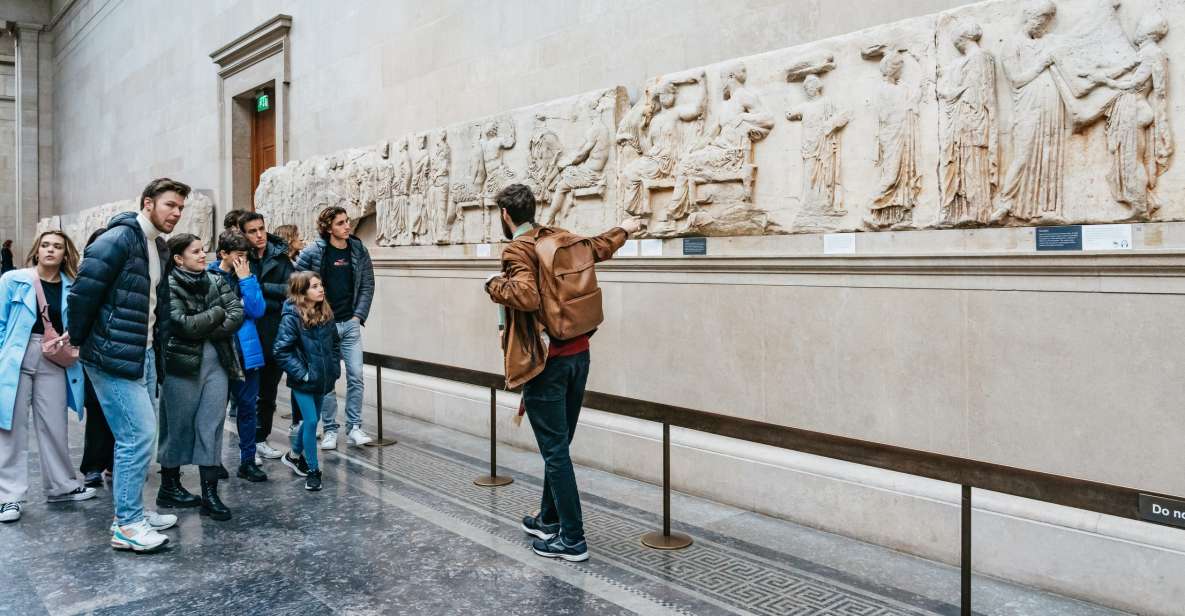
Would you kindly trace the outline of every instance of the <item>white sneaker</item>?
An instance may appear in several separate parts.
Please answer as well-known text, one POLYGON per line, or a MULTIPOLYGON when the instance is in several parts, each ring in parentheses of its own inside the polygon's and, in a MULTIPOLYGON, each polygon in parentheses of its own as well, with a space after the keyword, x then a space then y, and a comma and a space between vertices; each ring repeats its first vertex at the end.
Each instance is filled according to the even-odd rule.
POLYGON ((337 447, 337 431, 326 431, 323 435, 320 445, 320 450, 335 450, 337 447))
POLYGON ((20 503, 14 502, 0 504, 0 522, 9 523, 19 520, 21 516, 21 507, 20 503))
POLYGON ((266 459, 278 459, 284 455, 282 451, 273 448, 265 442, 256 443, 257 455, 266 459))
POLYGON ((154 531, 160 531, 171 528, 176 525, 178 520, 177 516, 170 514, 161 514, 155 511, 145 510, 145 519, 154 531))
MULTIPOLYGON (((158 531, 166 530, 175 526, 178 520, 177 516, 169 514, 161 514, 155 511, 145 510, 144 515, 144 519, 153 530, 158 531)), ((111 530, 114 535, 118 527, 116 520, 113 518, 111 530)))
POLYGON ((360 426, 356 426, 348 431, 348 441, 351 446, 362 446, 373 441, 373 439, 362 430, 360 426))
POLYGON ((111 546, 118 550, 130 550, 136 552, 150 552, 158 549, 168 542, 169 538, 153 529, 146 518, 138 522, 127 526, 117 526, 111 537, 111 546))
POLYGON ((263 458, 257 454, 254 458, 254 464, 257 466, 262 466, 263 464, 263 458))

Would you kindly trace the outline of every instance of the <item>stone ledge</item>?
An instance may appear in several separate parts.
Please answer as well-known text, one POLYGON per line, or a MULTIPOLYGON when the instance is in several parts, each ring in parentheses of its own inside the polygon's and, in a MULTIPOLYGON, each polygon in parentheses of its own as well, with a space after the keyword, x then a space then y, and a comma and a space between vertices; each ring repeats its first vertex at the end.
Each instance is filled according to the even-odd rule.
MULTIPOLYGON (((746 257, 681 257, 625 258, 598 264, 599 278, 605 283, 690 284, 852 287, 976 290, 1014 290, 1060 292, 1185 294, 1185 250, 1075 254, 893 255, 746 257)), ((374 261, 378 276, 397 277, 483 279, 498 268, 497 258, 412 259, 377 256, 374 261)))

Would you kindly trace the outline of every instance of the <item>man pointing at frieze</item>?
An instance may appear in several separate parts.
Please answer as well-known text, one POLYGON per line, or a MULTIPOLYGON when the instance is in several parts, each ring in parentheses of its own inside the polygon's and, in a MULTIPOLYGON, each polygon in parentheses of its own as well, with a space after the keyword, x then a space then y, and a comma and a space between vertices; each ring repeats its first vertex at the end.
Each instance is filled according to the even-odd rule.
POLYGON ((589 340, 603 318, 600 290, 596 284, 594 263, 609 259, 640 226, 638 219, 629 219, 599 236, 584 238, 560 229, 535 225, 536 198, 525 184, 511 184, 496 195, 503 232, 511 243, 503 250, 501 273, 490 277, 484 286, 491 299, 500 306, 504 319, 502 343, 507 388, 522 387, 523 402, 545 464, 542 502, 539 515, 523 517, 522 530, 536 538, 531 548, 541 556, 576 562, 588 560, 579 495, 569 451, 582 405, 590 365, 589 340))

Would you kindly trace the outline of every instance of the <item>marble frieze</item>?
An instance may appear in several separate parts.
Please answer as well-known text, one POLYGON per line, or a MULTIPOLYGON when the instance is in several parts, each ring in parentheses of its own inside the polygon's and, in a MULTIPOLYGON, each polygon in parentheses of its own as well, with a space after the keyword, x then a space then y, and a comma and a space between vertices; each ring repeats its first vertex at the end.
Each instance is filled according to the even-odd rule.
POLYGON ((410 134, 377 136, 372 145, 293 160, 264 172, 254 203, 273 225, 294 224, 312 238, 315 213, 330 204, 345 207, 356 220, 374 216, 377 245, 388 246, 484 243, 501 237, 492 197, 503 187, 518 181, 533 187, 539 200, 539 221, 590 234, 631 215, 645 219, 645 237, 720 236, 1184 220, 1185 169, 1175 163, 1176 133, 1184 103, 1171 87, 1172 59, 1185 53, 1185 37, 1172 26, 1185 23, 1185 0, 995 0, 779 50, 651 77, 645 83, 617 86, 410 134))

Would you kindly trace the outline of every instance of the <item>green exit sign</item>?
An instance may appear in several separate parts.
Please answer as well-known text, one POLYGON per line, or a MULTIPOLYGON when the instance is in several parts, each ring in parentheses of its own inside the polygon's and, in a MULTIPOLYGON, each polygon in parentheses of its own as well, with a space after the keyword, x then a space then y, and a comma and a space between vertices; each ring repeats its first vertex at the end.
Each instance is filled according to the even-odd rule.
POLYGON ((256 108, 257 112, 261 112, 266 111, 270 109, 270 97, 266 94, 262 94, 257 97, 256 108))

